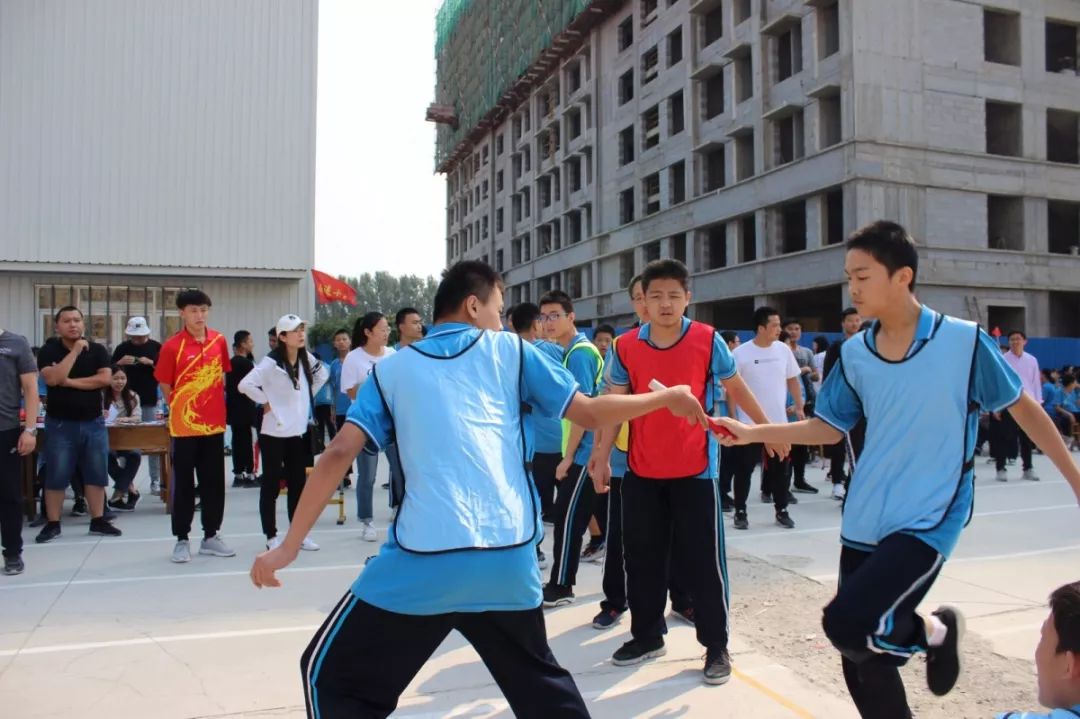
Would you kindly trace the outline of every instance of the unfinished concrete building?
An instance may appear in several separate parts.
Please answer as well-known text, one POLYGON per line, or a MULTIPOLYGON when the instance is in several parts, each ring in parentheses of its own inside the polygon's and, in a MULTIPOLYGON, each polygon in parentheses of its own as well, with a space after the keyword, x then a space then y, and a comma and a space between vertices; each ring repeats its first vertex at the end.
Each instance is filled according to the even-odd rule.
POLYGON ((437 93, 428 118, 438 123, 436 165, 447 177, 446 260, 485 259, 505 274, 508 304, 537 299, 547 288, 563 288, 575 298, 578 320, 629 323, 631 310, 624 286, 648 261, 662 256, 680 258, 693 272, 694 316, 722 327, 747 327, 755 304, 769 303, 813 330, 835 330, 845 299, 842 241, 854 228, 877 218, 894 219, 906 225, 921 244, 920 299, 943 311, 1003 328, 1021 327, 1033 335, 1080 336, 1080 7, 1076 0, 616 0, 605 1, 447 0, 439 16, 437 93))

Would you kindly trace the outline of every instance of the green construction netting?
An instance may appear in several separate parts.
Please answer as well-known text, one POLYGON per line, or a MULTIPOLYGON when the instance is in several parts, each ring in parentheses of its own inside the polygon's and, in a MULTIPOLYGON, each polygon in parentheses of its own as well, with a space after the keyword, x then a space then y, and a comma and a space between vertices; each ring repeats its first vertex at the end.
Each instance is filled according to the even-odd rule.
POLYGON ((553 39, 590 5, 590 0, 445 0, 436 17, 436 58, 437 62, 435 103, 454 107, 458 122, 458 130, 446 125, 438 125, 436 144, 436 167, 440 166, 468 133, 504 93, 551 44, 553 39))

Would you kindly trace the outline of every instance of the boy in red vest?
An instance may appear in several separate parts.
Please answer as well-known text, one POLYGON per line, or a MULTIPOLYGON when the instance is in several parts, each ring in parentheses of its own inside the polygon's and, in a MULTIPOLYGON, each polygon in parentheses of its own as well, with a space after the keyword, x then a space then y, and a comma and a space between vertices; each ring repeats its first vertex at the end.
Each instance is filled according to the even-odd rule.
MULTIPOLYGON (((697 639, 706 649, 704 679, 707 684, 724 684, 731 674, 728 646, 728 587, 722 516, 717 483, 718 446, 711 435, 669 415, 657 414, 630 422, 628 469, 622 484, 625 558, 632 639, 612 655, 615 665, 631 665, 665 654, 663 632, 671 546, 684 564, 688 590, 694 601, 697 639)), ((766 422, 765 414, 741 378, 725 342, 712 326, 683 317, 691 298, 686 267, 676 260, 657 260, 646 266, 642 279, 649 321, 621 337, 605 362, 609 393, 645 394, 654 379, 668 386, 687 385, 704 407, 712 407, 716 381, 723 385, 728 397, 757 422, 766 422)), ((589 471, 599 492, 605 491, 610 473, 609 459, 615 429, 603 430, 590 459, 589 471)), ((786 455, 785 447, 769 447, 770 451, 786 455)))

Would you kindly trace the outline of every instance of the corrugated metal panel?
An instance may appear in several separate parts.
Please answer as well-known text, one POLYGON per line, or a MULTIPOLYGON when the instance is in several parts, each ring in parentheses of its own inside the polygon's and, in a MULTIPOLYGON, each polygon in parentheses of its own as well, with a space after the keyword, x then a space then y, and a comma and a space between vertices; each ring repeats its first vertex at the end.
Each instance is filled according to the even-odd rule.
MULTIPOLYGON (((296 312, 306 317, 313 316, 314 309, 310 279, 296 280, 264 280, 220 279, 209 280, 180 276, 160 277, 148 276, 132 277, 101 275, 30 274, 0 273, 0 327, 27 336, 33 344, 39 344, 47 338, 50 324, 42 319, 50 314, 54 307, 37 307, 37 286, 118 286, 175 288, 198 286, 210 295, 213 302, 210 325, 229 336, 238 329, 246 329, 255 334, 260 355, 264 350, 266 332, 283 313, 296 312)), ((123 332, 121 322, 126 322, 126 314, 143 314, 138 312, 123 313, 114 306, 112 310, 117 314, 117 333, 123 332)), ((161 325, 160 317, 152 316, 151 323, 156 336, 161 325)), ((92 310, 95 314, 103 312, 100 304, 92 310)), ((91 309, 83 306, 84 314, 91 309)))
POLYGON ((311 268, 314 252, 314 162, 317 14, 316 0, 65 0, 61 2, 6 0, 0 4, 0 260, 99 263, 154 267, 311 268))

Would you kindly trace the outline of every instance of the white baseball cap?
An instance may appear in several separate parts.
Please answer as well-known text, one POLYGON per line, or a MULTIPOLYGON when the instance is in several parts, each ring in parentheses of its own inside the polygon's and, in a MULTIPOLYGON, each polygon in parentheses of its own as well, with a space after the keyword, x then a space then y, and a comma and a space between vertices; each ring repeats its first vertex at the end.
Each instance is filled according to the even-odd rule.
POLYGON ((302 325, 306 324, 302 318, 295 314, 287 314, 278 319, 276 326, 276 334, 280 335, 281 333, 295 330, 302 325))
POLYGON ((129 319, 125 332, 128 336, 142 337, 151 335, 151 330, 145 317, 136 316, 129 319))

